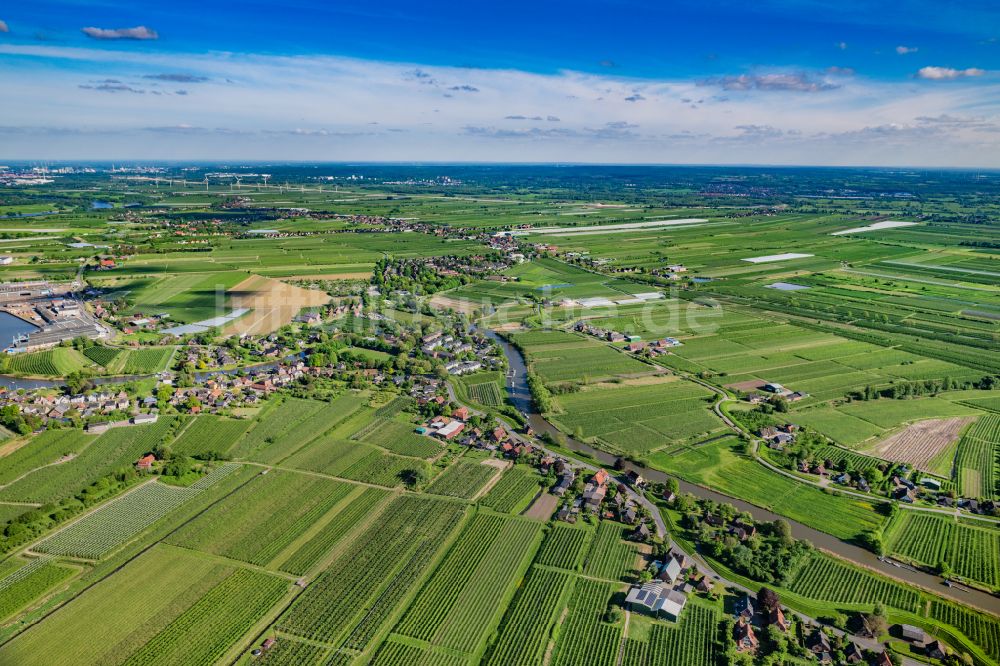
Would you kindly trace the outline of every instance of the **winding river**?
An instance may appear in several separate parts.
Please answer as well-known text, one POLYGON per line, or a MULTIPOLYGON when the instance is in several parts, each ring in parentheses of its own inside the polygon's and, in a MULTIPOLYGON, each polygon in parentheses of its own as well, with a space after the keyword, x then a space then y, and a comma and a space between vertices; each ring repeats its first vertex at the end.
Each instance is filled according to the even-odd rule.
MULTIPOLYGON (((962 587, 949 587, 937 576, 881 560, 874 554, 867 550, 738 498, 731 497, 705 487, 677 479, 681 491, 714 501, 732 504, 738 509, 750 513, 758 521, 782 520, 790 525, 792 533, 796 538, 808 540, 819 548, 872 570, 926 589, 935 593, 1000 616, 1000 599, 988 593, 962 587)), ((608 466, 613 466, 618 456, 594 448, 563 433, 535 411, 527 381, 527 367, 523 356, 514 346, 489 329, 478 329, 502 348, 509 365, 507 388, 514 406, 526 416, 528 424, 535 433, 559 434, 569 449, 583 453, 608 466)), ((633 469, 652 482, 664 482, 669 476, 659 470, 626 463, 626 469, 633 469)))

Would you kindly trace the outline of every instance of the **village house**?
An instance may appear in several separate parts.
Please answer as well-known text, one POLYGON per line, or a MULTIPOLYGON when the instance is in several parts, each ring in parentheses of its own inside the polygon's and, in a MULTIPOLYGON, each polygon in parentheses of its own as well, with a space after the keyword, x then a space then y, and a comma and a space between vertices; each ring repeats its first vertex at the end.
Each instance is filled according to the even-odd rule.
POLYGON ((735 601, 733 611, 736 618, 751 621, 755 614, 755 610, 752 599, 749 594, 744 594, 735 601))
POLYGON ((733 635, 737 650, 741 652, 755 652, 758 646, 759 642, 751 625, 741 616, 734 626, 733 635))
POLYGON ((816 629, 808 638, 806 642, 806 647, 816 655, 830 654, 832 648, 828 636, 820 629, 816 629))
POLYGON ((776 606, 768 611, 768 624, 776 627, 783 632, 787 632, 790 627, 785 615, 780 606, 776 606))
POLYGON ((845 660, 850 664, 858 664, 862 662, 864 658, 863 654, 859 646, 853 641, 849 641, 844 649, 845 660))

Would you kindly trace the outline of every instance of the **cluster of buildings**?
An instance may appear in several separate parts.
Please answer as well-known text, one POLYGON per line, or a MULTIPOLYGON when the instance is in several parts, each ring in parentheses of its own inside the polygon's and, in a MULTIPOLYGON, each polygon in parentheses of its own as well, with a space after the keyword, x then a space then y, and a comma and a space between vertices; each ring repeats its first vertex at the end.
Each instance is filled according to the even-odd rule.
POLYGON ((649 274, 671 280, 679 280, 683 278, 683 274, 689 272, 686 266, 682 264, 669 264, 663 267, 654 268, 649 271, 649 274))
POLYGON ((694 584, 690 583, 686 573, 692 566, 688 557, 679 551, 671 550, 663 561, 654 562, 651 567, 655 572, 653 579, 646 583, 632 587, 627 594, 625 601, 630 610, 641 612, 673 621, 677 621, 687 602, 689 594, 696 590, 709 594, 712 590, 711 582, 703 576, 694 584))
POLYGON ((797 391, 792 391, 778 383, 770 382, 761 383, 760 387, 766 394, 756 393, 752 393, 748 394, 747 399, 751 404, 760 404, 766 402, 770 397, 775 396, 783 398, 789 402, 796 402, 809 397, 809 394, 797 391))
MULTIPOLYGON (((185 407, 192 413, 216 413, 236 406, 257 404, 261 398, 291 384, 308 373, 319 374, 323 369, 307 368, 302 361, 298 360, 271 367, 252 369, 243 374, 229 374, 221 373, 209 378, 197 386, 175 388, 169 402, 173 406, 185 407)), ((160 380, 167 385, 172 385, 172 380, 167 378, 160 380)))
POLYGON ((628 343, 627 350, 632 353, 647 353, 651 356, 657 356, 669 353, 669 349, 683 345, 680 341, 672 337, 666 337, 648 343, 640 340, 636 340, 628 343))
POLYGON ((51 395, 29 392, 8 391, 0 386, 0 407, 16 404, 21 414, 37 416, 44 421, 70 422, 72 415, 83 420, 115 413, 128 413, 133 411, 133 407, 138 407, 124 391, 112 392, 95 392, 87 394, 63 395, 51 395))
POLYGON ((439 331, 424 335, 421 339, 421 351, 429 357, 446 361, 445 368, 450 375, 460 375, 472 373, 480 370, 487 366, 492 368, 502 365, 498 350, 494 344, 487 338, 475 335, 467 340, 445 332, 439 331))
POLYGON ((590 335, 609 342, 616 343, 622 342, 627 343, 627 351, 634 353, 647 351, 653 356, 665 353, 672 348, 682 346, 682 342, 673 337, 667 337, 649 342, 643 341, 639 335, 624 333, 592 325, 585 321, 580 321, 574 326, 574 330, 583 334, 590 335))
POLYGON ((769 448, 778 451, 782 451, 785 446, 795 441, 796 436, 799 429, 797 425, 791 423, 774 426, 766 426, 761 428, 757 433, 767 444, 769 448))

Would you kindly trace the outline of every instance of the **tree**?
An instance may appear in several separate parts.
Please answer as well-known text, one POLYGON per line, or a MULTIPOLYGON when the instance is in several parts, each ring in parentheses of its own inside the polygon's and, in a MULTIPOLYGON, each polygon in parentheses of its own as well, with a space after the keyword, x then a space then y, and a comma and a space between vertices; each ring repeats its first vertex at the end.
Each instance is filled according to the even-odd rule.
POLYGON ((865 632, 872 637, 877 637, 885 633, 888 629, 888 621, 884 606, 880 603, 876 603, 872 613, 862 615, 862 620, 865 632))
POLYGON ((940 576, 944 578, 950 578, 953 572, 952 568, 947 561, 942 559, 937 565, 937 569, 940 576))
POLYGON ((766 587, 762 587, 757 595, 757 599, 758 603, 762 609, 773 610, 779 607, 780 600, 776 592, 766 587))
POLYGON ((885 555, 886 550, 881 533, 876 530, 867 530, 861 534, 859 538, 864 547, 881 556, 885 555))

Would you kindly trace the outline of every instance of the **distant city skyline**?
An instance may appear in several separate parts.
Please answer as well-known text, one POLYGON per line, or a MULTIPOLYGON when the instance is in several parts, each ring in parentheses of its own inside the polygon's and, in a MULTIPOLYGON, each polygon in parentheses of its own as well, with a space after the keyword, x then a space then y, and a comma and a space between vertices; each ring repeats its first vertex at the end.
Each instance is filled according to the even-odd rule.
POLYGON ((147 6, 108 1, 41 0, 0 9, 0 160, 232 160, 647 163, 1000 167, 1000 8, 989 2, 761 0, 752 4, 715 0, 694 7, 652 2, 525 2, 418 5, 391 0, 372 7, 299 1, 278 6, 256 2, 177 2, 147 6))

